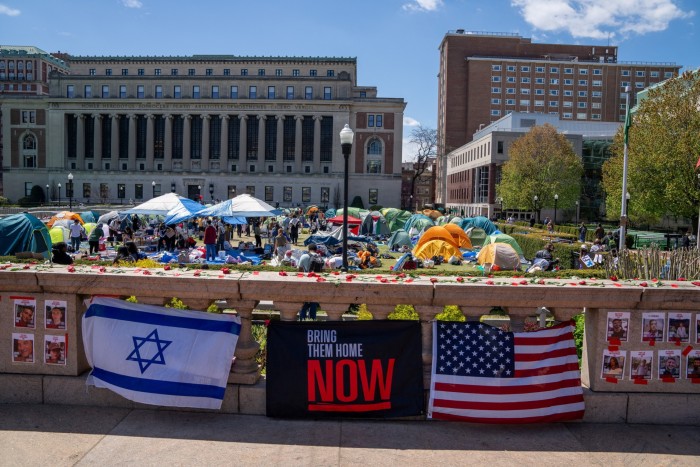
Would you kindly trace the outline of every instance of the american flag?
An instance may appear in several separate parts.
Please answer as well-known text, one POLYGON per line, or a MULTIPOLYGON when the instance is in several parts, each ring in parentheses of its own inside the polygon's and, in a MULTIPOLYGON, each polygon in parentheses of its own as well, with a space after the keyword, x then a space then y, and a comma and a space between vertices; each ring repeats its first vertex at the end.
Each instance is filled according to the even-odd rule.
POLYGON ((429 410, 428 418, 489 423, 533 423, 580 419, 585 411, 576 350, 571 325, 567 323, 533 332, 513 333, 480 323, 433 322, 433 358, 429 410))

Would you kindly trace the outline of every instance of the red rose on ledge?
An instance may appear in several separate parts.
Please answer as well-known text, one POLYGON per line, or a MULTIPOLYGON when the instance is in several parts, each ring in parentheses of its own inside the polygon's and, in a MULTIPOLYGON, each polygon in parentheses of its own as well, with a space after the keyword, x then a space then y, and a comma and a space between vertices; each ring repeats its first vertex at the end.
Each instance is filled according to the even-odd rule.
POLYGON ((460 276, 461 277, 457 277, 456 280, 458 282, 462 283, 464 282, 464 278, 460 276))
POLYGON ((68 266, 67 270, 72 273, 75 272, 75 267, 71 265, 72 266, 68 266))
POLYGON ((613 275, 608 278, 612 281, 617 281, 618 279, 618 277, 613 275))
POLYGON ((586 285, 586 281, 585 280, 581 280, 580 282, 579 280, 579 285, 586 285))
POLYGON ((221 269, 221 272, 224 274, 230 274, 230 269, 225 267, 221 269))
POLYGON ((151 272, 148 270, 143 270, 143 274, 146 275, 151 275, 151 272))
POLYGON ((201 271, 199 270, 195 270, 194 272, 194 276, 198 277, 199 276, 201 275, 201 271))
POLYGON ((648 287, 648 283, 646 282, 641 282, 639 285, 642 287, 648 287))
POLYGON ((169 265, 168 265, 166 265, 162 268, 167 271, 172 269, 171 268, 169 265))
POLYGON ((430 282, 433 283, 437 283, 438 281, 438 279, 436 278, 430 278, 430 282))
POLYGON ((518 283, 520 283, 520 285, 526 285, 528 284, 527 280, 522 280, 518 283))
POLYGON ((494 285, 494 281, 490 280, 486 280, 488 281, 484 282, 488 285, 494 285))
POLYGON ((23 267, 23 269, 27 270, 28 268, 29 270, 30 266, 29 264, 25 264, 23 267))
POLYGON ((287 272, 283 271, 279 271, 278 275, 279 274, 281 276, 288 276, 287 272))

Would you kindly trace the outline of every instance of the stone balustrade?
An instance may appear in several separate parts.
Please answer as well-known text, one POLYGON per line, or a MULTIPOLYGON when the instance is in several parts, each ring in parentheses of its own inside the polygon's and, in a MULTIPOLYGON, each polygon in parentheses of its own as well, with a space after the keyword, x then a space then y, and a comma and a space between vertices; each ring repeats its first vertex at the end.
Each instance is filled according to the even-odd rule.
POLYGON ((508 313, 513 330, 522 330, 526 317, 536 316, 543 306, 558 321, 568 320, 585 309, 586 330, 582 373, 584 384, 596 391, 633 391, 695 393, 698 388, 683 376, 673 385, 651 380, 648 386, 642 387, 627 379, 614 384, 600 377, 603 353, 606 348, 607 311, 627 311, 631 313, 630 340, 620 346, 626 350, 655 350, 680 348, 673 342, 656 342, 654 348, 641 341, 641 313, 647 311, 692 313, 692 330, 689 344, 697 347, 698 337, 695 329, 700 300, 700 288, 688 282, 646 283, 639 281, 614 282, 607 280, 550 279, 445 277, 389 275, 313 274, 200 270, 174 268, 170 270, 79 266, 72 267, 13 265, 0 270, 0 347, 6 350, 0 354, 0 373, 12 373, 77 376, 88 370, 81 339, 81 317, 86 309, 86 301, 97 294, 124 298, 134 295, 140 303, 163 305, 175 296, 193 309, 203 310, 216 301, 224 300, 241 318, 242 326, 229 383, 252 386, 260 379, 260 373, 254 358, 259 348, 251 332, 253 311, 260 301, 272 301, 282 320, 294 321, 304 301, 316 301, 331 321, 338 321, 351 304, 365 304, 375 319, 386 319, 398 304, 413 305, 421 318, 425 385, 429 383, 432 352, 431 320, 447 305, 456 305, 468 319, 478 319, 496 305, 508 313), (43 329, 43 300, 64 300, 68 303, 67 329, 61 332, 67 335, 67 366, 45 365, 39 355, 34 364, 13 363, 10 353, 12 332, 20 332, 14 326, 13 299, 17 296, 37 299, 36 329, 21 331, 34 333, 37 342, 43 342, 43 336, 56 331, 43 329))

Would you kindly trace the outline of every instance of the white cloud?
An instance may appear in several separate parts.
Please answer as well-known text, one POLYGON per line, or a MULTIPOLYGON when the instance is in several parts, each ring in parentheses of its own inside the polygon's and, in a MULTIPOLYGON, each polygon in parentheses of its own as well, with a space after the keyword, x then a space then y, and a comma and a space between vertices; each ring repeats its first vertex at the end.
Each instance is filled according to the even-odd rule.
POLYGON ((519 8, 524 20, 537 29, 544 31, 566 31, 574 37, 601 39, 614 37, 618 34, 625 36, 631 34, 643 34, 665 30, 669 27, 669 23, 675 19, 688 18, 694 15, 695 11, 683 11, 676 4, 678 0, 511 0, 511 6, 519 8))
POLYGON ((142 8, 143 4, 140 0, 121 0, 122 4, 126 7, 129 8, 142 8))
POLYGON ((403 119, 403 126, 414 127, 416 127, 420 125, 420 122, 410 117, 406 117, 406 115, 403 119))
POLYGON ((3 4, 0 4, 0 15, 15 16, 17 16, 21 14, 21 10, 11 8, 3 4))
POLYGON ((443 4, 443 0, 412 0, 411 2, 403 4, 402 8, 407 11, 435 11, 440 8, 443 4))

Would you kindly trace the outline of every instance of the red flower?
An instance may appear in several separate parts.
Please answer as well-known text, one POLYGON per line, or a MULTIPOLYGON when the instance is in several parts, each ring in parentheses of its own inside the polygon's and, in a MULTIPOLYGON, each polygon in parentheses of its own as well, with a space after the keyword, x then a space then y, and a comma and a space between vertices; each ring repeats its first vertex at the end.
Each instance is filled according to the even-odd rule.
POLYGON ((486 277, 491 278, 495 277, 491 274, 490 274, 486 277))
POLYGON ((69 267, 68 265, 67 271, 71 273, 75 272, 75 267, 71 265, 69 267))
POLYGON ((171 269, 170 265, 167 265, 167 264, 162 268, 166 271, 171 270, 171 269))
POLYGON ((25 264, 23 267, 24 270, 25 268, 25 270, 30 268, 30 265, 29 264, 25 264))
POLYGON ((618 279, 618 277, 614 275, 613 275, 608 278, 612 281, 617 281, 618 279))
POLYGON ((194 276, 198 277, 199 276, 201 275, 201 271, 199 270, 195 270, 194 272, 194 276))
POLYGON ((581 280, 580 282, 579 280, 579 285, 586 285, 586 281, 585 280, 581 280))
POLYGON ((287 272, 283 271, 279 271, 279 275, 282 276, 288 276, 287 272))
POLYGON ((405 278, 406 276, 406 274, 404 273, 400 273, 396 276, 399 278, 405 278))
POLYGON ((380 281, 382 283, 387 283, 389 282, 387 278, 381 278, 380 281))
POLYGON ((691 281, 692 285, 699 286, 700 286, 700 281, 693 281, 692 283, 691 281))
POLYGON ((537 283, 540 285, 545 285, 545 281, 543 279, 539 279, 537 283))
POLYGON ((230 269, 225 267, 221 269, 221 272, 224 274, 230 274, 230 269))
POLYGON ((462 277, 457 277, 456 280, 457 282, 462 283, 464 282, 464 278, 462 277))
POLYGON ((405 283, 412 283, 413 281, 413 279, 411 278, 409 278, 405 280, 405 283))
POLYGON ((658 283, 658 279, 654 278, 652 278, 652 282, 656 283, 657 281, 658 283))
POLYGON ((341 274, 340 273, 339 271, 333 271, 332 274, 337 276, 341 274))
POLYGON ((527 285, 528 281, 527 283, 527 280, 522 280, 518 283, 521 285, 527 285))
POLYGON ((316 282, 325 282, 326 280, 325 278, 321 277, 317 277, 316 282))
POLYGON ((680 277, 676 280, 679 281, 685 281, 687 280, 683 277, 680 277))
POLYGON ((106 268, 103 266, 102 265, 99 269, 99 272, 102 273, 106 272, 106 268))
POLYGON ((438 281, 438 279, 436 278, 430 278, 430 282, 433 283, 439 282, 438 281))
POLYGON ((146 275, 151 275, 151 272, 148 270, 143 270, 143 274, 146 275))
POLYGON ((490 280, 486 280, 488 281, 484 282, 488 285, 494 285, 494 281, 490 280))
POLYGON ((648 283, 646 282, 641 282, 639 285, 642 287, 648 287, 648 283))

